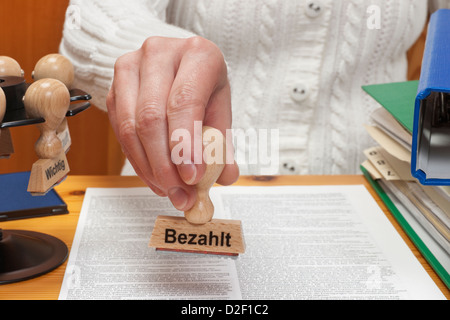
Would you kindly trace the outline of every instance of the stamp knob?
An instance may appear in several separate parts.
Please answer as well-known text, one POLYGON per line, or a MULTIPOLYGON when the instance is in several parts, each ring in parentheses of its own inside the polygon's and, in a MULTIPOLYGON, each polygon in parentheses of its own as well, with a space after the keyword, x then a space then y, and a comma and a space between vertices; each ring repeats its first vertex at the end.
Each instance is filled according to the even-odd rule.
POLYGON ((0 76, 10 76, 23 77, 24 73, 20 66, 18 62, 12 58, 5 56, 0 56, 0 76))
POLYGON ((47 78, 57 79, 66 85, 70 90, 74 80, 74 68, 70 60, 64 56, 60 54, 50 54, 43 57, 36 63, 32 76, 35 81, 47 78))

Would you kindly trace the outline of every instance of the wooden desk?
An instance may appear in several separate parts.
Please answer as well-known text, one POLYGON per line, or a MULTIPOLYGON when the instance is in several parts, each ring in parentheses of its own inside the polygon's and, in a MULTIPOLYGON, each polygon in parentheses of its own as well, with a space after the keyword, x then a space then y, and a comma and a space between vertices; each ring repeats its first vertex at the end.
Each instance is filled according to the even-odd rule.
MULTIPOLYGON (((21 220, 1 223, 0 227, 4 229, 16 229, 36 231, 50 234, 62 240, 71 248, 83 199, 84 193, 87 187, 105 188, 110 187, 133 187, 146 186, 136 177, 98 176, 70 176, 64 183, 56 188, 67 204, 70 212, 68 215, 21 220)), ((380 199, 363 176, 283 176, 270 178, 256 177, 241 177, 236 185, 249 186, 305 185, 365 185, 414 254, 447 298, 450 299, 450 292, 405 234, 386 208, 380 199)), ((57 299, 61 286, 67 262, 55 270, 43 276, 28 281, 4 285, 0 286, 0 299, 21 299, 34 300, 57 299)))

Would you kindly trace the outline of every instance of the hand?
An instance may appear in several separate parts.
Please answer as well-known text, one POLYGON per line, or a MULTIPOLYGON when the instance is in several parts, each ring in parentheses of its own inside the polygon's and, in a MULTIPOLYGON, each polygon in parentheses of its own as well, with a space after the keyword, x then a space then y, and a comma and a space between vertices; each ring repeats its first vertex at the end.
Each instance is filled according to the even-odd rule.
MULTIPOLYGON (((205 171, 204 164, 194 164, 194 144, 194 121, 200 121, 205 125, 220 129, 225 136, 226 130, 231 128, 231 97, 226 65, 222 54, 218 47, 211 42, 201 37, 182 39, 151 37, 146 40, 140 49, 120 57, 116 62, 113 84, 107 98, 108 113, 112 127, 125 154, 137 173, 155 193, 161 196, 167 196, 178 210, 185 211, 192 207, 196 198, 194 185, 198 183, 205 171), (191 158, 176 166, 171 159, 171 152, 177 142, 171 141, 172 133, 177 129, 187 129, 191 138, 191 158)), ((232 184, 239 177, 239 169, 235 163, 226 165, 224 170, 217 182, 223 185, 232 184)), ((227 152, 233 152, 233 145, 227 144, 227 152)))

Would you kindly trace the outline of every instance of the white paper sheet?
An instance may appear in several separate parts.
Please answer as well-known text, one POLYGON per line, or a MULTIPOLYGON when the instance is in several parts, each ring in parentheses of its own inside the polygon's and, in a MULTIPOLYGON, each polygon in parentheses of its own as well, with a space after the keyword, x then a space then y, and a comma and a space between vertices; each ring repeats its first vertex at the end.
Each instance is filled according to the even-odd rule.
POLYGON ((216 209, 215 218, 229 218, 242 220, 247 252, 235 259, 189 254, 155 252, 147 247, 156 215, 176 214, 167 200, 151 195, 147 189, 88 189, 70 256, 59 299, 231 299, 441 299, 446 299, 406 245, 367 191, 363 186, 303 186, 297 187, 221 187, 210 190, 216 209))
POLYGON ((441 299, 445 298, 396 231, 364 186, 302 186, 300 187, 250 187, 223 188, 220 193, 215 193, 215 203, 222 205, 221 210, 227 211, 231 218, 242 220, 247 247, 247 252, 236 261, 243 299, 441 299))
POLYGON ((157 252, 148 246, 155 219, 159 215, 180 215, 173 208, 167 199, 159 198, 144 187, 125 189, 87 189, 59 298, 63 300, 68 299, 116 299, 241 299, 234 260, 224 258, 180 253, 157 252))

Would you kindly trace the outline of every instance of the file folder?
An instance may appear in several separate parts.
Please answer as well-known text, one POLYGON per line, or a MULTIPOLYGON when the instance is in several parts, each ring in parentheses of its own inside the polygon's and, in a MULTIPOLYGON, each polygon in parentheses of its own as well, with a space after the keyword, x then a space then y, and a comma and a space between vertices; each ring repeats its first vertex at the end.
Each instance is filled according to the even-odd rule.
POLYGON ((418 223, 412 224, 415 219, 408 210, 399 206, 398 207, 399 201, 391 194, 381 186, 380 182, 373 179, 368 171, 361 165, 361 169, 365 177, 374 189, 380 198, 394 217, 404 231, 433 269, 448 288, 450 288, 450 277, 448 259, 445 252, 438 244, 432 245, 432 238, 428 237, 424 240, 420 237, 428 232, 418 223))
POLYGON ((440 9, 431 16, 422 66, 421 76, 415 103, 413 137, 411 164, 411 173, 422 185, 450 185, 450 31, 450 9, 440 9))

